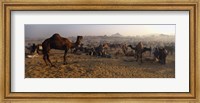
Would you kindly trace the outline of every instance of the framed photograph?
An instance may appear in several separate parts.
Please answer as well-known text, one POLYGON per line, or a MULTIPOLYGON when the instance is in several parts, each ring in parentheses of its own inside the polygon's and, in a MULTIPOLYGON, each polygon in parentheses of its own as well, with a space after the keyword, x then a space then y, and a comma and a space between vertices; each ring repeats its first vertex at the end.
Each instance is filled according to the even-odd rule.
POLYGON ((2 48, 1 60, 2 64, 1 74, 3 86, 1 92, 2 100, 8 101, 11 100, 23 100, 27 99, 32 100, 54 99, 58 100, 65 99, 119 99, 125 100, 130 99, 134 101, 141 99, 183 100, 198 101, 198 74, 198 40, 197 33, 199 1, 193 2, 189 1, 185 2, 158 2, 156 3, 152 1, 148 3, 132 1, 119 1, 110 2, 102 1, 95 1, 91 2, 87 1, 61 2, 50 2, 46 1, 34 2, 2 2, 2 33, 1 38, 3 42, 1 42, 2 48))

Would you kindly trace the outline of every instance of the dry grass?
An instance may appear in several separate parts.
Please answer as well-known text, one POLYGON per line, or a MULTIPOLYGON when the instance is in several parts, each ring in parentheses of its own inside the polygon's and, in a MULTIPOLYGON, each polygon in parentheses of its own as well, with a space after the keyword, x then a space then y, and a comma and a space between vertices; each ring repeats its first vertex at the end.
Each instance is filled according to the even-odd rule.
POLYGON ((42 54, 37 57, 33 58, 26 58, 25 61, 25 77, 28 78, 174 78, 175 76, 175 59, 174 55, 169 55, 167 58, 167 64, 165 65, 161 65, 161 64, 150 61, 144 60, 144 63, 140 64, 141 63, 136 62, 134 57, 129 57, 121 56, 109 58, 102 58, 91 56, 86 55, 84 54, 80 55, 70 54, 70 52, 67 56, 68 63, 67 65, 63 65, 63 53, 64 51, 51 50, 50 54, 50 58, 52 62, 57 66, 55 67, 46 66, 42 58, 42 54))

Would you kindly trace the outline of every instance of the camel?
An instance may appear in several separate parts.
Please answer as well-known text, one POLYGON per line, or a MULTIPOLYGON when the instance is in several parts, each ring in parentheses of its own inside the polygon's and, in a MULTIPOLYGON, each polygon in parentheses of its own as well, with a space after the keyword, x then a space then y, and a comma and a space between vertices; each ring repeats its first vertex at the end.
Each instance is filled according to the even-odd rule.
POLYGON ((150 47, 151 48, 144 47, 142 53, 143 53, 147 51, 151 52, 150 53, 150 57, 151 55, 152 48, 150 47))
POLYGON ((93 51, 94 49, 94 52, 93 52, 95 56, 100 57, 112 58, 111 57, 111 55, 107 53, 107 50, 106 50, 108 47, 108 45, 103 45, 105 44, 102 45, 101 43, 98 47, 94 47, 93 51))
POLYGON ((116 50, 116 49, 121 47, 121 44, 109 44, 109 48, 112 50, 116 50))
POLYGON ((119 50, 117 51, 116 51, 114 55, 117 56, 123 56, 123 53, 119 50))
POLYGON ((108 55, 106 50, 104 49, 107 49, 107 45, 101 44, 99 46, 95 47, 84 48, 84 52, 88 55, 91 55, 99 57, 107 57, 107 55, 108 55))
POLYGON ((106 48, 106 50, 110 48, 109 45, 111 44, 107 43, 104 43, 103 46, 105 50, 106 48))
POLYGON ((121 47, 124 54, 125 56, 127 53, 128 48, 126 44, 123 44, 122 47, 121 47))
POLYGON ((75 43, 70 42, 69 39, 62 37, 57 33, 55 33, 55 34, 51 36, 51 37, 47 39, 42 43, 43 53, 43 60, 45 61, 46 65, 48 65, 46 61, 47 59, 48 61, 51 65, 52 66, 54 66, 51 62, 49 58, 49 53, 50 49, 55 49, 62 50, 66 51, 64 53, 64 64, 67 64, 66 60, 66 56, 68 52, 68 50, 72 48, 76 48, 80 45, 83 38, 82 36, 77 36, 77 39, 75 43))
POLYGON ((135 46, 137 47, 133 47, 130 45, 127 46, 132 48, 131 49, 135 50, 136 54, 136 59, 137 57, 136 62, 137 60, 138 62, 139 58, 142 64, 142 55, 146 50, 147 52, 147 48, 144 49, 142 42, 140 42, 135 46))
POLYGON ((91 47, 89 48, 85 48, 85 51, 86 55, 91 55, 91 56, 95 55, 95 48, 91 47))
POLYGON ((97 56, 102 56, 104 51, 104 48, 102 44, 98 45, 100 46, 94 48, 95 50, 96 57, 97 56))
POLYGON ((168 52, 165 48, 161 48, 159 49, 160 53, 159 57, 161 65, 162 64, 166 64, 166 58, 168 54, 168 52))
POLYGON ((159 59, 159 48, 156 47, 156 49, 155 47, 153 53, 155 61, 158 61, 159 59))
POLYGON ((25 46, 26 49, 25 54, 26 59, 27 58, 31 58, 38 57, 38 54, 36 53, 37 49, 37 46, 34 42, 32 46, 28 45, 30 46, 25 46))
POLYGON ((142 53, 144 52, 143 47, 144 49, 142 42, 139 42, 136 46, 136 47, 131 46, 133 45, 128 45, 128 47, 129 47, 134 50, 135 50, 136 54, 136 59, 137 57, 136 61, 138 61, 140 57, 141 62, 142 64, 142 53))
POLYGON ((166 58, 168 54, 168 51, 164 48, 155 48, 154 53, 153 52, 155 59, 155 60, 159 60, 159 63, 164 64, 166 64, 166 58))
POLYGON ((31 45, 30 43, 29 46, 25 46, 25 47, 29 52, 29 54, 34 54, 37 48, 36 44, 34 43, 31 45))
POLYGON ((165 46, 164 48, 168 51, 170 55, 173 55, 175 51, 175 46, 173 45, 169 46, 165 46))

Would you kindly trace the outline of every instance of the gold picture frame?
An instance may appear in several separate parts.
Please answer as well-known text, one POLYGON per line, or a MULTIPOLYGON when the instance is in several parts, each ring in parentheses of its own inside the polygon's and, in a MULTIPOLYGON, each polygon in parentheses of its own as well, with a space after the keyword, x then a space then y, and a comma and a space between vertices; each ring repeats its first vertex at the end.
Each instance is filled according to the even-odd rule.
POLYGON ((1 27, 2 25, 1 32, 1 37, 0 35, 1 43, 0 47, 1 49, 1 54, 0 81, 1 87, 0 91, 1 97, 0 95, 0 100, 6 102, 18 101, 27 102, 23 100, 31 100, 38 100, 33 102, 53 102, 52 100, 59 100, 54 102, 64 102, 63 99, 67 99, 72 102, 82 102, 85 100, 88 101, 98 101, 105 102, 105 98, 106 99, 111 102, 112 101, 119 102, 126 101, 130 102, 132 101, 139 102, 143 102, 149 100, 153 102, 155 100, 159 102, 158 100, 170 100, 182 102, 198 102, 199 98, 199 68, 198 64, 199 56, 198 52, 200 48, 197 47, 199 38, 197 34, 200 33, 200 29, 196 27, 198 27, 199 23, 200 13, 198 13, 199 9, 200 2, 198 0, 172 1, 168 0, 164 1, 158 0, 153 0, 146 2, 143 0, 134 1, 130 0, 122 1, 124 0, 118 0, 114 1, 114 0, 109 1, 99 0, 92 1, 88 0, 78 1, 65 1, 59 0, 56 2, 49 0, 40 0, 40 2, 36 2, 33 0, 23 1, 25 0, 15 0, 11 1, 5 0, 1 3, 1 22, 2 20, 1 27), (178 11, 189 11, 190 19, 190 29, 189 27, 190 36, 190 84, 189 82, 190 88, 190 92, 186 93, 126 93, 12 93, 11 90, 11 69, 10 71, 11 65, 10 61, 11 55, 10 37, 11 31, 11 10, 32 10, 30 11, 38 10, 42 10, 46 11, 51 10, 58 10, 56 11, 63 10, 120 10, 124 11, 129 10, 139 10, 143 11, 145 10, 149 11, 150 10, 163 11, 168 10, 173 11, 177 10, 178 11), (79 100, 83 98, 84 100, 79 100), (141 99, 146 99, 142 101, 141 99), (104 99, 103 101, 100 99, 104 99))

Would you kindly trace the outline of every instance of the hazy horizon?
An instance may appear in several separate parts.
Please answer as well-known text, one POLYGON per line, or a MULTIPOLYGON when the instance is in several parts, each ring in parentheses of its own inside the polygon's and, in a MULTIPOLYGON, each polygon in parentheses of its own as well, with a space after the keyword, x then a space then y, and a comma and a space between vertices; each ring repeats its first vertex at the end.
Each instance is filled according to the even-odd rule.
POLYGON ((162 34, 171 35, 175 35, 176 27, 176 25, 172 24, 165 24, 161 25, 161 24, 152 25, 146 24, 148 25, 137 25, 117 24, 25 24, 25 39, 30 38, 34 39, 39 38, 47 38, 51 37, 54 33, 59 33, 61 36, 66 37, 81 35, 84 36, 103 36, 105 35, 110 36, 117 33, 121 34, 123 36, 139 36, 137 35, 143 36, 155 34, 162 34))

